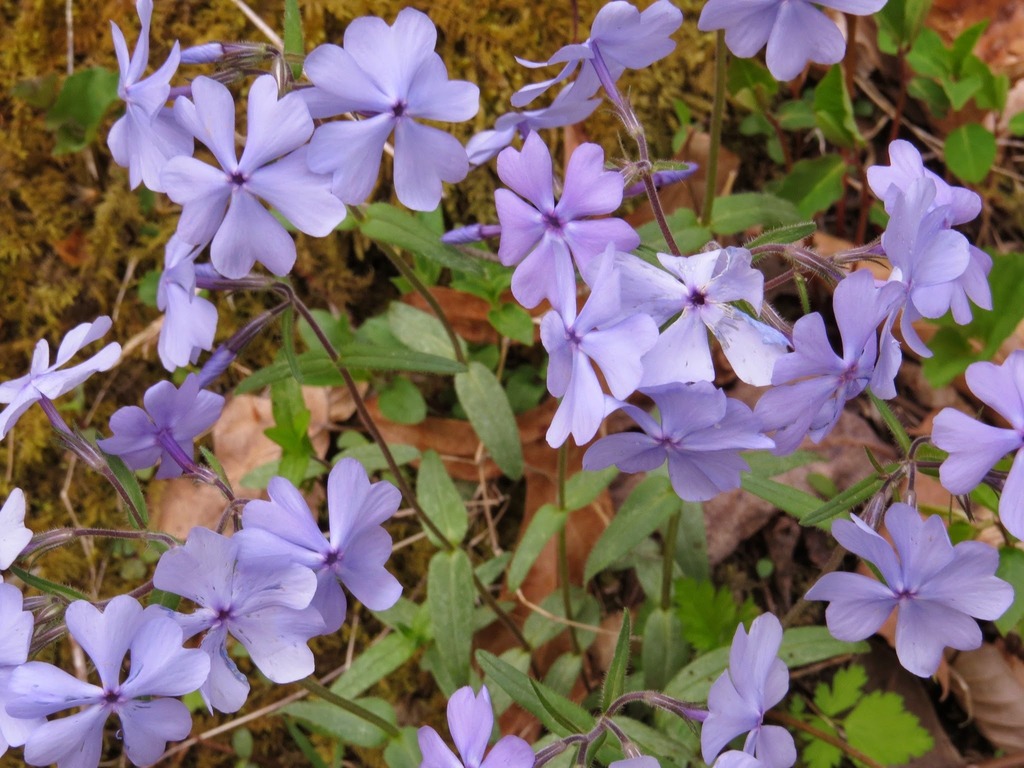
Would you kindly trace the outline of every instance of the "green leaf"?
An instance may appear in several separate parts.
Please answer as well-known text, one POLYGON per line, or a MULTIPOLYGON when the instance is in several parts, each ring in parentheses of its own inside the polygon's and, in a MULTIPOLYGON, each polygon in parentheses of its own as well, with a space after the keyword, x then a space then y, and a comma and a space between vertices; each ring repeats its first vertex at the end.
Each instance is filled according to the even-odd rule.
POLYGON ((534 341, 534 326, 532 318, 528 312, 517 304, 507 303, 489 310, 487 316, 489 322, 500 334, 525 345, 532 345, 534 341))
POLYGON ((342 362, 350 368, 383 371, 403 371, 442 374, 458 374, 468 370, 465 365, 451 358, 451 344, 447 346, 448 355, 433 355, 400 348, 382 348, 359 344, 350 344, 340 350, 342 362))
POLYGON ((418 649, 418 645, 412 638, 400 633, 392 633, 376 643, 361 651, 353 660, 351 665, 331 686, 331 691, 347 699, 354 699, 388 676, 407 662, 418 649))
MULTIPOLYGON (((437 317, 400 302, 392 302, 387 312, 388 324, 391 331, 406 346, 419 352, 455 360, 456 356, 450 339, 442 323, 437 317)), ((459 343, 465 356, 466 352, 465 343, 460 338, 459 343)))
MULTIPOLYGON (((289 734, 310 764, 311 768, 328 768, 326 764, 316 751, 309 739, 292 719, 286 717, 284 721, 289 734)), ((248 729, 243 728, 236 731, 232 737, 232 746, 238 759, 239 768, 248 768, 253 764, 248 761, 252 754, 253 741, 251 733, 248 729), (239 749, 239 736, 244 733, 249 737, 244 742, 246 749, 239 749)), ((336 750, 341 750, 340 745, 336 745, 336 750)))
POLYGON ((834 65, 816 86, 814 92, 813 107, 817 125, 827 140, 841 147, 850 148, 861 145, 864 141, 857 126, 854 116, 853 107, 846 85, 842 66, 834 65))
POLYGON ((428 607, 438 649, 443 649, 441 660, 458 688, 469 683, 470 660, 473 632, 473 608, 475 599, 472 568, 466 553, 458 549, 451 552, 437 552, 431 559, 428 571, 428 607))
POLYGON ((420 768, 423 761, 422 755, 418 743, 418 728, 407 727, 401 729, 399 738, 391 741, 384 751, 384 764, 391 768, 420 768))
MULTIPOLYGON (((387 734, 376 726, 359 717, 328 702, 320 701, 299 701, 285 706, 282 712, 305 723, 313 730, 330 736, 342 742, 365 748, 377 748, 383 746, 387 739, 387 734)), ((355 702, 394 725, 397 721, 393 707, 388 702, 378 698, 364 698, 355 702)))
POLYGON ((776 117, 780 127, 787 131, 801 131, 813 129, 816 125, 814 109, 811 103, 804 99, 793 99, 780 105, 776 113, 776 117))
POLYGON ((1004 547, 999 550, 999 566, 996 572, 997 576, 1010 584, 1014 591, 1014 601, 1002 616, 995 621, 996 626, 1004 636, 1015 628, 1024 617, 1024 551, 1011 547, 1004 547))
POLYGON ((879 28, 879 43, 884 53, 895 55, 900 47, 908 47, 913 44, 924 24, 925 19, 933 0, 891 0, 874 16, 879 28))
POLYGON ((914 758, 922 756, 931 750, 933 745, 932 736, 921 726, 917 717, 907 709, 903 698, 897 694, 880 691, 874 691, 863 697, 850 714, 846 716, 843 722, 846 739, 850 745, 885 765, 904 765, 914 758))
POLYGON ((148 509, 144 495, 134 474, 120 457, 101 452, 112 472, 127 494, 129 504, 137 514, 128 516, 129 522, 133 528, 148 527, 149 521, 148 509), (142 526, 138 526, 138 520, 142 520, 142 526))
POLYGON ((757 193, 751 192, 731 195, 716 199, 713 211, 713 217, 710 227, 713 232, 724 235, 735 234, 757 226, 772 227, 795 224, 807 218, 798 211, 791 202, 767 193, 757 193))
POLYGON ((602 690, 601 709, 605 710, 624 692, 626 676, 628 671, 631 653, 631 623, 629 610, 624 610, 623 614, 622 623, 611 663, 606 674, 602 690))
POLYGON ((869 389, 868 394, 871 401, 878 411, 887 427, 899 446, 904 456, 908 455, 912 441, 905 428, 887 403, 879 398, 869 389))
POLYGON ((682 626, 678 616, 673 611, 657 608, 649 614, 644 627, 643 642, 641 649, 641 660, 643 671, 644 688, 660 690, 678 673, 688 654, 688 644, 683 636, 682 626))
POLYGON ((487 677, 488 681, 501 688, 516 703, 539 719, 545 727, 560 736, 565 736, 571 733, 586 733, 594 726, 594 718, 579 706, 559 695, 546 686, 533 680, 505 661, 484 650, 477 650, 476 660, 487 677), (540 700, 537 692, 542 692, 545 698, 545 703, 540 700), (571 724, 570 728, 563 727, 562 720, 571 724), (551 709, 558 712, 557 720, 551 713, 551 709))
MULTIPOLYGON (((347 318, 343 315, 336 316, 327 310, 319 309, 311 309, 311 315, 321 331, 337 350, 353 341, 353 334, 347 318)), ((299 335, 309 350, 323 351, 322 344, 318 337, 304 317, 300 316, 298 326, 299 335)))
POLYGON ((63 597, 72 601, 79 600, 90 600, 86 595, 68 586, 51 581, 42 577, 36 576, 21 568, 12 565, 9 570, 28 586, 45 593, 63 597))
POLYGON ((508 589, 514 591, 521 586, 526 576, 543 549, 553 536, 564 528, 568 513, 551 504, 545 504, 537 510, 514 552, 507 576, 508 589))
POLYGON ((741 485, 743 489, 764 500, 769 502, 802 522, 821 507, 821 503, 818 498, 810 494, 782 483, 764 477, 743 473, 741 477, 741 485))
MULTIPOLYGON (((369 474, 389 469, 388 465, 379 447, 373 443, 367 443, 362 445, 347 447, 338 455, 332 459, 335 463, 343 458, 353 458, 360 462, 369 474)), ((403 466, 419 459, 421 454, 415 447, 401 444, 389 444, 390 452, 398 465, 403 466)))
MULTIPOLYGON (((696 215, 692 209, 686 208, 680 208, 667 215, 666 224, 681 252, 688 253, 697 251, 709 241, 712 236, 710 230, 699 225, 696 215)), ((670 249, 657 222, 651 221, 639 227, 637 231, 641 238, 642 246, 653 252, 669 253, 670 249)))
MULTIPOLYGON (((283 37, 285 54, 301 57, 305 53, 303 32, 301 15, 298 0, 285 0, 284 19, 284 33, 283 37)), ((302 64, 298 62, 292 64, 292 72, 294 77, 299 78, 302 72, 302 64)))
POLYGON ((286 378, 274 383, 271 387, 271 401, 274 426, 264 430, 264 434, 282 448, 282 455, 278 469, 279 474, 297 486, 304 480, 310 460, 315 454, 308 435, 311 414, 305 405, 301 387, 296 379, 286 378))
POLYGON ((120 75, 107 69, 96 67, 77 71, 65 80, 55 103, 46 116, 46 127, 56 133, 56 142, 52 154, 59 155, 80 151, 95 141, 99 126, 109 106, 118 100, 117 89, 120 75))
POLYGON ((465 255, 458 250, 441 242, 436 232, 423 220, 387 203, 372 203, 364 210, 365 218, 359 222, 359 228, 369 238, 395 246, 457 271, 480 276, 485 274, 480 262, 465 255))
POLYGON ((683 627, 684 637, 698 652, 705 652, 729 643, 739 623, 748 623, 758 616, 758 610, 749 596, 742 604, 737 604, 729 587, 716 588, 711 582, 686 578, 675 581, 674 593, 676 610, 683 627))
MULTIPOLYGON (((468 529, 468 514, 465 503, 447 472, 442 461, 434 450, 427 450, 422 456, 417 479, 417 496, 425 514, 438 528, 452 545, 458 546, 462 541, 468 529)), ((427 529, 428 537, 433 537, 427 529)))
POLYGON ((1009 122, 1009 132, 1015 136, 1024 136, 1024 112, 1019 112, 1013 116, 1009 122))
POLYGON ((916 73, 932 78, 941 79, 953 75, 953 62, 951 54, 936 31, 929 28, 922 28, 907 56, 907 60, 916 73))
POLYGON ((996 157, 997 146, 994 135, 979 124, 969 123, 956 128, 950 132, 944 143, 944 154, 949 170, 966 183, 979 183, 983 181, 991 169, 996 157))
POLYGON ((505 475, 513 479, 520 479, 523 471, 523 455, 518 428, 507 396, 494 374, 479 362, 470 362, 468 371, 455 376, 456 394, 474 429, 495 462, 505 475))
POLYGON ((793 167, 792 171, 786 176, 778 190, 778 195, 792 202, 798 210, 797 221, 809 218, 815 214, 826 210, 839 200, 843 193, 846 164, 838 154, 831 154, 818 158, 798 161, 793 167))
POLYGON ((588 582, 599 572, 630 552, 640 543, 666 522, 670 516, 681 508, 682 502, 672 488, 668 477, 652 475, 645 479, 635 487, 593 547, 586 562, 584 580, 588 582))
POLYGON ((768 102, 778 91, 779 85, 777 81, 764 66, 751 59, 730 56, 727 68, 727 87, 731 95, 745 107, 750 110, 762 110, 768 102))
POLYGON ((651 754, 662 759, 661 765, 667 767, 674 765, 697 765, 698 756, 694 746, 700 744, 698 739, 689 744, 639 721, 618 714, 615 718, 615 723, 640 747, 643 754, 651 754))
POLYGON ((768 230, 747 242, 745 246, 747 249, 766 244, 788 244, 801 241, 817 232, 817 225, 811 221, 782 226, 768 230))
POLYGON ((539 683, 531 678, 529 682, 535 694, 547 713, 560 725, 567 731, 572 733, 575 729, 575 725, 569 717, 563 714, 560 708, 555 704, 555 700, 545 694, 544 690, 539 683))
POLYGON ((868 679, 865 669, 856 663, 846 668, 838 670, 834 676, 831 685, 820 683, 815 687, 814 700, 815 704, 825 716, 835 717, 852 708, 863 695, 863 688, 866 684, 868 679))
POLYGON ((618 475, 620 471, 615 467, 609 467, 602 470, 594 471, 582 471, 572 476, 566 481, 565 498, 566 508, 569 512, 590 506, 618 475))
MULTIPOLYGON (((876 475, 872 475, 851 486, 817 509, 804 517, 798 518, 800 523, 805 526, 816 525, 826 522, 839 515, 866 501, 880 489, 884 481, 876 475)), ((888 467, 887 470, 892 471, 896 467, 888 467)))
POLYGON ((742 458, 748 463, 750 474, 759 477, 773 477, 813 462, 822 460, 822 456, 810 451, 799 451, 783 456, 777 456, 764 449, 763 451, 746 451, 741 454, 742 458))
POLYGON ((427 408, 425 400, 417 387, 409 379, 402 377, 395 377, 379 391, 378 404, 383 415, 392 422, 403 424, 418 424, 426 418, 427 408))

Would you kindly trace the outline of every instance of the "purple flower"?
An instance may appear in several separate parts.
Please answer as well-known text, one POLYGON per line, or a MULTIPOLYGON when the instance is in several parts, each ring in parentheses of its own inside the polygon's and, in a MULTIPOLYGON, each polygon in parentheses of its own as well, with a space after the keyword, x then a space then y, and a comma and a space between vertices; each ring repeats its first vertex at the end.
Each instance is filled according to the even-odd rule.
POLYGON ((541 340, 550 356, 547 374, 547 387, 553 396, 562 398, 547 433, 547 441, 553 447, 561 446, 571 433, 577 444, 582 445, 593 438, 605 416, 611 409, 593 367, 594 361, 599 365, 610 390, 617 399, 624 400, 636 389, 642 376, 641 357, 657 341, 658 328, 648 315, 636 314, 623 318, 619 317, 619 282, 610 245, 609 251, 603 259, 590 296, 577 316, 575 289, 554 302, 555 308, 541 319, 541 340))
POLYGON ((637 755, 626 759, 610 763, 609 768, 660 768, 660 765, 654 757, 641 755, 637 755))
POLYGON ((386 482, 370 483, 365 469, 356 459, 342 459, 331 471, 327 485, 330 534, 326 539, 303 497, 289 481, 280 477, 273 478, 268 485, 270 501, 254 500, 246 505, 243 515, 243 531, 235 537, 242 543, 241 558, 266 557, 305 566, 317 574, 317 589, 310 605, 323 617, 326 633, 336 632, 342 625, 346 612, 346 599, 341 587, 342 583, 369 609, 379 611, 391 608, 401 595, 402 585, 383 567, 393 550, 391 537, 381 524, 396 512, 401 502, 401 494, 395 486, 386 482))
POLYGON ((481 132, 473 136, 465 146, 471 166, 478 166, 488 161, 511 143, 517 133, 524 137, 534 131, 545 129, 574 125, 584 120, 591 115, 600 103, 600 99, 580 98, 579 93, 572 86, 566 86, 549 106, 541 109, 507 113, 497 118, 494 129, 481 132))
MULTIPOLYGON (((900 324, 901 332, 909 347, 924 358, 932 355, 911 324, 922 317, 938 318, 950 309, 957 280, 963 276, 971 260, 970 245, 963 235, 947 228, 945 223, 949 215, 947 208, 933 206, 937 188, 930 179, 922 178, 911 183, 906 193, 896 192, 890 220, 880 243, 893 267, 889 282, 901 285, 905 296, 900 324)), ((887 323, 884 334, 889 337, 897 307, 887 323)))
POLYGON ((735 750, 731 750, 721 754, 714 764, 714 768, 771 768, 771 762, 760 760, 756 757, 745 752, 735 750))
POLYGON ((590 36, 584 43, 564 46, 545 62, 532 62, 517 58, 520 64, 534 69, 564 62, 564 68, 552 79, 524 87, 512 96, 512 105, 518 108, 523 107, 549 88, 567 79, 579 68, 580 72, 571 89, 579 92, 579 98, 589 98, 596 92, 600 84, 594 61, 599 56, 614 82, 627 69, 643 69, 674 51, 675 43, 670 37, 682 24, 682 13, 667 0, 657 0, 642 12, 625 0, 614 0, 601 7, 591 26, 590 36))
POLYGON ((176 235, 171 237, 166 245, 164 267, 158 286, 157 297, 157 306, 165 315, 158 342, 158 353, 165 368, 169 371, 195 363, 201 350, 212 349, 217 323, 217 310, 210 301, 196 295, 196 277, 194 260, 201 248, 188 244, 176 235))
POLYGON ((753 621, 748 636, 741 623, 737 628, 731 648, 729 667, 712 685, 708 699, 708 716, 701 728, 701 743, 703 759, 710 764, 724 747, 738 735, 748 733, 742 752, 756 757, 759 763, 730 758, 720 765, 737 766, 762 765, 766 768, 791 768, 797 757, 793 737, 782 727, 763 724, 765 713, 782 700, 788 690, 789 674, 787 667, 778 657, 783 631, 779 620, 772 614, 763 614, 753 621))
POLYGON ((248 696, 249 683, 228 655, 225 644, 229 633, 245 647, 257 668, 272 681, 279 683, 293 682, 314 672, 314 658, 306 644, 309 639, 323 633, 324 623, 315 609, 308 606, 317 588, 316 578, 311 570, 300 565, 264 559, 239 561, 240 542, 197 526, 191 530, 184 546, 164 552, 158 564, 153 579, 156 588, 188 598, 200 607, 190 615, 172 614, 187 639, 207 631, 199 647, 211 660, 210 673, 200 691, 208 705, 222 712, 236 712, 248 696))
POLYGON ((651 471, 667 460, 669 475, 674 489, 681 498, 691 501, 709 500, 721 492, 740 487, 740 472, 750 469, 739 451, 747 449, 771 449, 773 441, 761 434, 759 421, 745 404, 727 397, 708 381, 690 384, 674 384, 642 389, 657 405, 661 418, 660 424, 641 408, 623 403, 620 407, 642 428, 642 432, 625 432, 604 437, 591 446, 584 457, 583 465, 586 470, 597 470, 613 465, 625 472, 651 471))
POLYGON ((228 278, 243 278, 258 261, 276 275, 288 274, 296 259, 295 242, 285 229, 258 201, 262 199, 278 209, 300 232, 319 237, 326 236, 344 219, 346 208, 330 191, 330 179, 308 170, 304 145, 313 133, 313 123, 305 104, 296 93, 278 99, 278 88, 274 77, 265 74, 254 81, 249 93, 247 139, 241 158, 237 159, 235 148, 235 105, 229 90, 217 81, 200 76, 192 82, 193 102, 181 96, 174 106, 176 119, 212 151, 221 168, 216 168, 192 157, 177 157, 168 162, 160 176, 169 197, 184 206, 176 233, 187 243, 202 244, 212 241, 210 252, 214 267, 228 278))
POLYGON ((159 174, 168 159, 179 155, 191 155, 194 147, 192 136, 175 122, 172 112, 165 107, 170 93, 170 81, 179 63, 179 47, 176 41, 167 61, 149 77, 141 78, 149 59, 149 32, 152 13, 152 0, 137 0, 136 6, 141 24, 140 34, 134 53, 129 57, 126 40, 118 26, 112 22, 111 30, 120 72, 118 94, 126 104, 126 113, 112 127, 108 135, 108 146, 117 165, 129 168, 130 185, 133 190, 141 181, 152 191, 163 192, 159 174))
POLYGON ((1000 496, 999 513, 1003 525, 1016 537, 1024 539, 1024 454, 1019 449, 1024 446, 1024 351, 1014 350, 1000 366, 987 362, 974 363, 967 368, 966 379, 971 391, 1010 424, 1010 428, 1001 428, 981 423, 952 408, 945 408, 934 418, 932 438, 933 444, 950 454, 940 467, 940 480, 947 490, 955 494, 966 494, 976 487, 999 460, 1009 452, 1017 453, 1000 496))
POLYGON ((23 610, 23 599, 20 590, 8 584, 0 584, 0 624, 5 630, 0 636, 0 755, 4 754, 10 746, 22 746, 34 730, 45 722, 43 717, 20 718, 7 714, 6 707, 13 697, 10 685, 13 671, 27 661, 33 630, 33 617, 31 613, 23 610))
POLYGON ((980 647, 983 636, 974 618, 995 620, 1013 603, 1013 588, 994 575, 999 561, 997 550, 982 542, 968 541, 952 546, 942 521, 937 515, 922 520, 916 508, 897 502, 886 512, 885 523, 896 549, 855 515, 851 521, 836 520, 831 531, 842 546, 876 566, 885 583, 855 573, 828 573, 807 592, 806 599, 831 601, 825 614, 829 630, 838 639, 852 641, 869 637, 897 609, 896 650, 901 664, 912 673, 926 678, 937 670, 945 645, 964 651, 980 647))
POLYGON ((457 182, 466 177, 469 165, 465 149, 454 137, 436 128, 425 126, 413 118, 460 123, 473 117, 479 109, 479 88, 467 81, 450 81, 444 63, 434 51, 437 33, 434 24, 420 11, 405 7, 391 26, 378 17, 356 18, 345 31, 343 48, 327 44, 319 46, 305 58, 305 72, 316 88, 301 92, 317 118, 351 112, 361 114, 365 120, 332 122, 318 128, 309 146, 309 165, 314 171, 333 174, 333 191, 347 204, 362 204, 370 194, 378 175, 383 148, 389 136, 394 132, 394 185, 399 200, 410 209, 429 211, 436 208, 441 198, 442 181, 457 182))
POLYGON ((32 531, 24 525, 26 507, 24 493, 20 488, 15 488, 10 494, 0 509, 0 570, 6 570, 18 557, 32 538, 32 531))
POLYGON ((858 15, 871 15, 885 6, 885 0, 807 0, 709 0, 703 9, 698 24, 700 31, 725 30, 725 41, 731 52, 742 59, 752 57, 767 44, 767 67, 777 80, 788 81, 796 77, 809 62, 828 65, 840 62, 845 52, 845 39, 835 23, 814 6, 820 5, 842 12, 858 15))
MULTIPOLYGON (((781 357, 776 363, 772 377, 773 388, 761 397, 754 409, 765 431, 775 431, 776 453, 783 454, 793 452, 808 433, 814 442, 820 442, 834 427, 846 402, 858 395, 870 384, 874 392, 881 397, 895 396, 893 381, 896 371, 889 362, 876 368, 877 350, 876 328, 898 299, 900 290, 894 283, 877 288, 869 270, 859 270, 841 281, 834 292, 833 307, 842 340, 842 358, 833 351, 821 314, 813 313, 798 320, 793 329, 794 351, 781 357)), ((898 368, 899 351, 897 346, 895 364, 898 368)))
POLYGON ((160 382, 149 388, 144 395, 144 409, 136 406, 122 407, 111 416, 110 425, 113 436, 98 441, 100 448, 110 454, 120 456, 131 469, 138 470, 152 466, 159 461, 160 467, 155 477, 159 479, 179 477, 184 469, 194 467, 194 439, 217 422, 224 405, 224 398, 220 395, 200 389, 198 376, 192 373, 178 389, 169 381, 160 382))
POLYGON ((121 351, 120 344, 110 343, 89 359, 64 370, 58 370, 83 348, 102 337, 111 327, 110 317, 103 316, 91 323, 84 323, 71 330, 62 341, 53 364, 49 363, 49 346, 45 340, 40 340, 35 347, 29 374, 0 384, 0 403, 9 404, 0 413, 0 440, 2 440, 21 415, 34 403, 45 397, 52 400, 75 389, 94 373, 108 370, 118 361, 121 351))
POLYGON ((509 147, 499 154, 497 166, 499 178, 512 190, 500 189, 495 192, 495 202, 502 229, 498 255, 503 264, 517 267, 512 279, 512 291, 516 299, 526 307, 534 307, 546 298, 553 302, 575 292, 574 258, 585 281, 592 286, 600 257, 610 243, 620 250, 629 250, 639 245, 639 236, 625 221, 616 218, 586 219, 614 211, 621 204, 624 182, 620 173, 604 170, 604 151, 597 145, 588 143, 578 146, 569 160, 561 197, 556 205, 554 200, 551 157, 547 147, 535 132, 525 139, 521 152, 509 147))
POLYGON ((707 334, 708 330, 719 340, 729 362, 740 379, 757 387, 770 384, 775 361, 788 350, 788 342, 781 333, 732 306, 730 302, 747 301, 757 313, 762 305, 764 276, 751 266, 751 253, 743 248, 729 247, 687 257, 657 254, 664 271, 628 254, 620 258, 619 265, 622 273, 623 307, 624 312, 642 311, 651 315, 660 326, 675 317, 671 324, 663 330, 657 344, 644 358, 643 388, 676 382, 711 381, 715 376, 707 334))
POLYGON ((66 709, 82 707, 77 713, 42 724, 32 732, 25 744, 24 759, 30 765, 58 764, 59 768, 96 768, 102 751, 103 725, 110 714, 118 714, 128 759, 135 765, 152 765, 164 752, 167 742, 184 738, 191 730, 191 717, 185 704, 173 698, 195 691, 207 677, 210 664, 201 651, 182 648, 182 630, 158 609, 144 609, 134 598, 124 595, 113 598, 103 612, 83 600, 72 603, 66 610, 67 629, 92 660, 102 683, 98 686, 84 682, 49 664, 31 661, 15 669, 11 681, 12 700, 7 705, 8 714, 22 718, 40 718, 66 709), (131 668, 125 681, 120 680, 122 663, 127 652, 131 656, 131 668))
POLYGON ((493 713, 487 686, 482 686, 479 694, 475 696, 471 687, 467 686, 456 691, 449 700, 447 711, 449 729, 459 754, 455 755, 432 727, 424 726, 418 730, 418 740, 423 759, 419 768, 527 768, 534 766, 534 753, 526 741, 519 737, 511 735, 502 737, 484 758, 493 725, 493 713))
MULTIPOLYGON (((951 186, 940 177, 923 166, 921 155, 913 145, 898 139, 890 144, 889 151, 891 166, 871 166, 867 171, 869 183, 874 194, 884 202, 887 212, 894 214, 898 201, 910 191, 912 185, 921 179, 929 179, 936 189, 934 198, 927 210, 928 214, 937 209, 943 210, 943 227, 947 228, 973 221, 981 211, 981 197, 967 188, 951 186)), ((993 262, 988 254, 972 245, 967 268, 957 279, 930 288, 930 293, 949 294, 948 302, 943 298, 942 303, 949 306, 957 323, 966 324, 972 319, 971 302, 984 309, 992 309, 991 291, 987 278, 993 262)))

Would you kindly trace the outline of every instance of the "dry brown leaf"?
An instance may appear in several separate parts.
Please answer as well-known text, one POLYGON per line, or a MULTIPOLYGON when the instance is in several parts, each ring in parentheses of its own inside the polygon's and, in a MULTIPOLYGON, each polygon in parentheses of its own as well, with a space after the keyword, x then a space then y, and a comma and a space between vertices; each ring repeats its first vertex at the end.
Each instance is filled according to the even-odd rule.
POLYGON ((983 735, 997 748, 1012 753, 1024 751, 1024 662, 1007 651, 1000 640, 993 644, 985 644, 977 650, 958 653, 952 663, 958 682, 953 687, 953 692, 962 707, 975 722, 983 735))
MULTIPOLYGON (((482 298, 446 287, 436 286, 429 288, 430 292, 440 305, 445 315, 457 334, 469 342, 478 344, 497 343, 501 337, 486 318, 491 307, 490 303, 482 298)), ((403 302, 429 314, 434 313, 420 293, 414 292, 401 297, 403 302)))

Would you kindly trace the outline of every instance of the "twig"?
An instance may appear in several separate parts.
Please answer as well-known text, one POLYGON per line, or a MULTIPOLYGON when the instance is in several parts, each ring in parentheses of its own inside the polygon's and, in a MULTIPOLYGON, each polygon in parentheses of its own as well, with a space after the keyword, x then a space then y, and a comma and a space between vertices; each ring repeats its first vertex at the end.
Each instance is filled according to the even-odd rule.
POLYGON ((283 41, 270 26, 265 23, 243 0, 230 0, 264 35, 269 41, 279 49, 283 51, 284 47, 283 41))

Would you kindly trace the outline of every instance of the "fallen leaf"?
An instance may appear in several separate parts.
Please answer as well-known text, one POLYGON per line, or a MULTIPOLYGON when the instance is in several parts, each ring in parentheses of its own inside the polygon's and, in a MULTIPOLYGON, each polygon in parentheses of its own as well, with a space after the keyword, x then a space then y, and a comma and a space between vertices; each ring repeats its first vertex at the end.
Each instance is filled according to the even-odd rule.
POLYGON ((1024 662, 1006 650, 1004 643, 1000 640, 973 651, 959 652, 952 663, 958 683, 953 686, 953 693, 964 710, 974 721, 981 732, 997 749, 1012 753, 1024 751, 1024 662))

